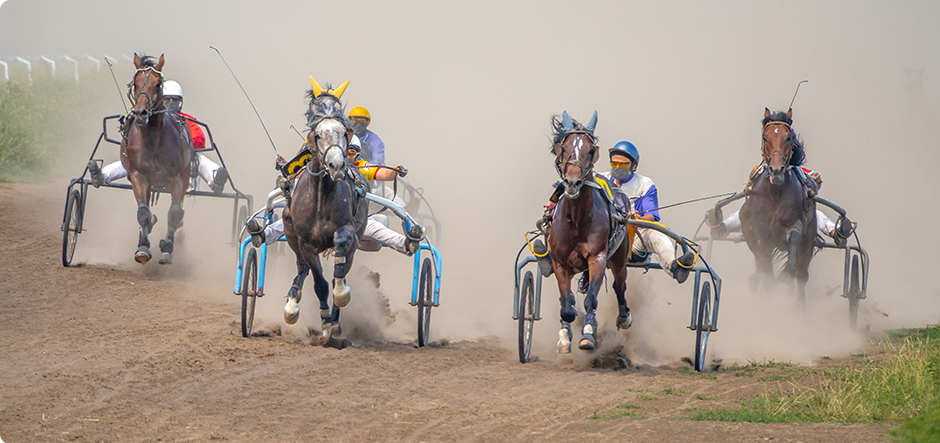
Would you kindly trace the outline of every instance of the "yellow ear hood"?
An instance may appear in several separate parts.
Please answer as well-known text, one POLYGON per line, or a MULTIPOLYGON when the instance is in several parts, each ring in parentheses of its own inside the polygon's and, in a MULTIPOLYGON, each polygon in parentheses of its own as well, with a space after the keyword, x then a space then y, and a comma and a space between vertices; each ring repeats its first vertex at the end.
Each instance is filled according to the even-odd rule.
POLYGON ((311 74, 310 79, 313 92, 315 98, 322 94, 324 91, 323 89, 316 81, 311 74))
POLYGON ((350 79, 347 79, 344 83, 334 90, 330 90, 329 92, 333 95, 338 98, 341 98, 344 92, 350 81, 350 79))
POLYGON ((325 92, 326 93, 333 95, 338 98, 341 98, 344 92, 350 81, 349 79, 348 79, 336 89, 324 90, 316 81, 311 75, 310 78, 312 88, 315 98, 318 97, 325 92))

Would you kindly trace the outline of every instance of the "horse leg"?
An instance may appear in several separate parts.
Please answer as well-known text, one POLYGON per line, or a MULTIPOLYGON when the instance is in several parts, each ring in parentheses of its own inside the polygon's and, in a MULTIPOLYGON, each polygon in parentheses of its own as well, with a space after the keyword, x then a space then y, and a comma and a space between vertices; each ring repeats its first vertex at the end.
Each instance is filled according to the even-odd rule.
POLYGON ((575 307, 576 300, 571 290, 571 283, 572 275, 568 270, 559 268, 555 273, 561 296, 560 299, 561 310, 560 312, 561 326, 557 348, 558 353, 563 354, 571 353, 571 341, 572 337, 571 324, 577 317, 577 311, 575 307))
POLYGON ((629 329, 632 325, 632 316, 626 302, 625 293, 627 286, 626 280, 627 276, 627 269, 623 266, 617 266, 611 269, 614 278, 613 287, 617 298, 619 311, 617 319, 617 329, 629 329))
POLYGON ((301 299, 303 283, 307 275, 311 269, 306 260, 298 253, 296 262, 297 268, 297 273, 288 292, 285 308, 284 319, 287 324, 295 324, 299 318, 300 312, 299 303, 301 299))
MULTIPOLYGON (((321 346, 328 345, 333 337, 338 328, 338 324, 333 321, 333 316, 330 309, 329 302, 329 283, 325 278, 323 274, 323 269, 318 256, 314 256, 316 257, 311 268, 314 282, 314 288, 319 301, 321 324, 321 332, 320 336, 311 339, 311 344, 321 346)), ((338 307, 333 309, 338 312, 338 307)))
MULTIPOLYGON (((334 306, 341 308, 347 306, 351 299, 351 289, 346 285, 345 280, 346 275, 352 263, 352 257, 357 246, 355 242, 356 237, 354 231, 347 225, 335 230, 334 237, 335 263, 334 264, 334 287, 333 291, 334 299, 334 306)), ((338 310, 336 316, 338 321, 338 310)))
POLYGON ((145 264, 151 259, 152 255, 149 249, 150 245, 149 239, 149 235, 153 225, 153 217, 149 207, 149 203, 147 197, 147 192, 149 188, 149 184, 144 176, 135 170, 128 173, 128 179, 131 183, 135 198, 138 204, 137 218, 140 228, 138 248, 135 254, 135 261, 141 264, 145 264))
POLYGON ((786 274, 792 277, 796 275, 798 251, 802 242, 802 222, 798 222, 793 226, 791 227, 786 236, 788 251, 788 257, 785 269, 786 274))
POLYGON ((584 300, 584 308, 586 313, 584 326, 582 330, 582 337, 579 343, 579 349, 586 350, 595 350, 597 346, 597 340, 596 335, 597 331, 595 315, 598 303, 597 296, 604 277, 606 266, 606 255, 602 254, 597 256, 590 258, 588 262, 590 279, 586 296, 584 300))
POLYGON ((176 179, 171 181, 169 188, 171 195, 171 204, 168 213, 168 229, 165 239, 160 240, 160 247, 162 254, 159 264, 172 264, 172 254, 174 247, 175 232, 178 230, 182 223, 184 211, 181 206, 184 193, 184 186, 181 179, 176 179))

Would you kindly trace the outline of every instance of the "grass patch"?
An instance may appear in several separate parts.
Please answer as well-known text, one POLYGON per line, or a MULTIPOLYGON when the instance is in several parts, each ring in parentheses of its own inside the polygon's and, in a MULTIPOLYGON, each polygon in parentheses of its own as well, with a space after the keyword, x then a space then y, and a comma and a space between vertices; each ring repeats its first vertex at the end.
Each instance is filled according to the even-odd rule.
POLYGON ((616 408, 621 409, 637 409, 640 407, 639 406, 631 404, 620 404, 616 406, 616 408))
MULTIPOLYGON (((940 326, 916 330, 892 331, 883 342, 886 355, 877 362, 869 359, 862 362, 856 361, 844 367, 831 368, 812 379, 811 387, 796 386, 787 391, 769 392, 743 402, 739 410, 703 411, 687 418, 698 420, 742 421, 766 423, 797 422, 870 423, 903 422, 896 435, 914 441, 925 441, 921 436, 940 431, 940 326)), ((789 380, 789 376, 773 375, 762 377, 761 381, 789 380)), ((751 364, 736 369, 748 370, 751 364)), ((774 367, 782 366, 775 362, 774 367)))
POLYGON ((625 410, 613 411, 608 413, 602 414, 598 414, 598 410, 595 410, 592 415, 585 417, 588 419, 597 420, 601 420, 624 417, 628 417, 635 420, 639 420, 647 418, 646 414, 639 411, 631 410, 625 410))
POLYGON ((669 395, 674 395, 679 396, 687 394, 690 391, 686 390, 682 390, 673 388, 667 388, 660 391, 664 394, 669 395))
POLYGON ((715 400, 715 397, 708 397, 696 394, 695 399, 700 400, 706 401, 710 401, 715 400))
POLYGON ((33 83, 8 82, 0 86, 0 181, 24 181, 43 176, 43 172, 53 167, 61 156, 71 157, 71 151, 81 146, 90 153, 94 139, 84 138, 89 128, 100 128, 100 118, 104 115, 98 115, 105 91, 100 83, 91 79, 80 81, 55 79, 45 75, 34 75, 33 83))
POLYGON ((657 397, 644 395, 638 395, 636 398, 639 400, 649 401, 653 400, 657 400, 657 397))
POLYGON ((627 388, 626 390, 629 392, 640 392, 645 393, 654 392, 653 390, 645 388, 627 388))
POLYGON ((791 376, 771 375, 759 378, 759 381, 763 381, 767 382, 772 381, 789 381, 791 378, 791 376))

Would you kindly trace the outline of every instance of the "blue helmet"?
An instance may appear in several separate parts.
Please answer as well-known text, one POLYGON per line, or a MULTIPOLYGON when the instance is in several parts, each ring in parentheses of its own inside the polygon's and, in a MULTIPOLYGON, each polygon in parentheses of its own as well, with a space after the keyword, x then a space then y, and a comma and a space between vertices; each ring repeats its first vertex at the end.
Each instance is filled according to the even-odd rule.
POLYGON ((619 154, 624 155, 628 157, 633 161, 634 167, 639 164, 639 154, 638 150, 634 144, 628 141, 621 141, 616 143, 613 147, 609 149, 609 153, 611 156, 619 154))

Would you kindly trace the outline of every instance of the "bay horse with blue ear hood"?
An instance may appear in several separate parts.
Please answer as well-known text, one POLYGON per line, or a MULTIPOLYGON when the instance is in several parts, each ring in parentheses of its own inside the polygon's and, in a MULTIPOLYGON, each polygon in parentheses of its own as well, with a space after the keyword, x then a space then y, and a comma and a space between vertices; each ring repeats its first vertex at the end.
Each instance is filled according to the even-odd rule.
POLYGON ((596 110, 588 124, 584 125, 570 118, 566 112, 552 118, 553 134, 552 153, 556 156, 555 165, 565 191, 556 206, 547 235, 553 266, 560 293, 560 317, 562 326, 559 334, 558 353, 569 353, 572 339, 571 323, 577 319, 576 301, 571 289, 572 279, 577 273, 582 273, 579 289, 585 296, 583 304, 585 316, 579 348, 583 350, 594 350, 597 346, 597 326, 595 315, 598 303, 597 297, 607 269, 611 269, 614 279, 613 287, 619 304, 618 328, 629 328, 633 321, 625 297, 628 255, 634 235, 632 226, 624 224, 630 207, 627 196, 602 176, 595 174, 593 168, 599 157, 599 147, 594 133, 597 117, 596 110))
POLYGON ((367 218, 366 181, 358 171, 347 166, 348 144, 353 135, 340 99, 349 81, 334 89, 322 87, 310 76, 312 88, 308 93, 310 104, 307 114, 309 131, 306 144, 312 152, 312 158, 300 172, 290 194, 283 216, 286 240, 296 256, 297 274, 288 293, 284 320, 291 325, 299 319, 301 292, 307 273, 313 273, 314 288, 320 303, 320 313, 323 329, 322 341, 325 345, 339 330, 339 310, 351 301, 351 289, 346 285, 345 278, 352 265, 354 255, 365 227, 367 218), (324 277, 319 255, 332 249, 335 258, 333 273, 333 308, 329 306, 329 284, 324 277))

